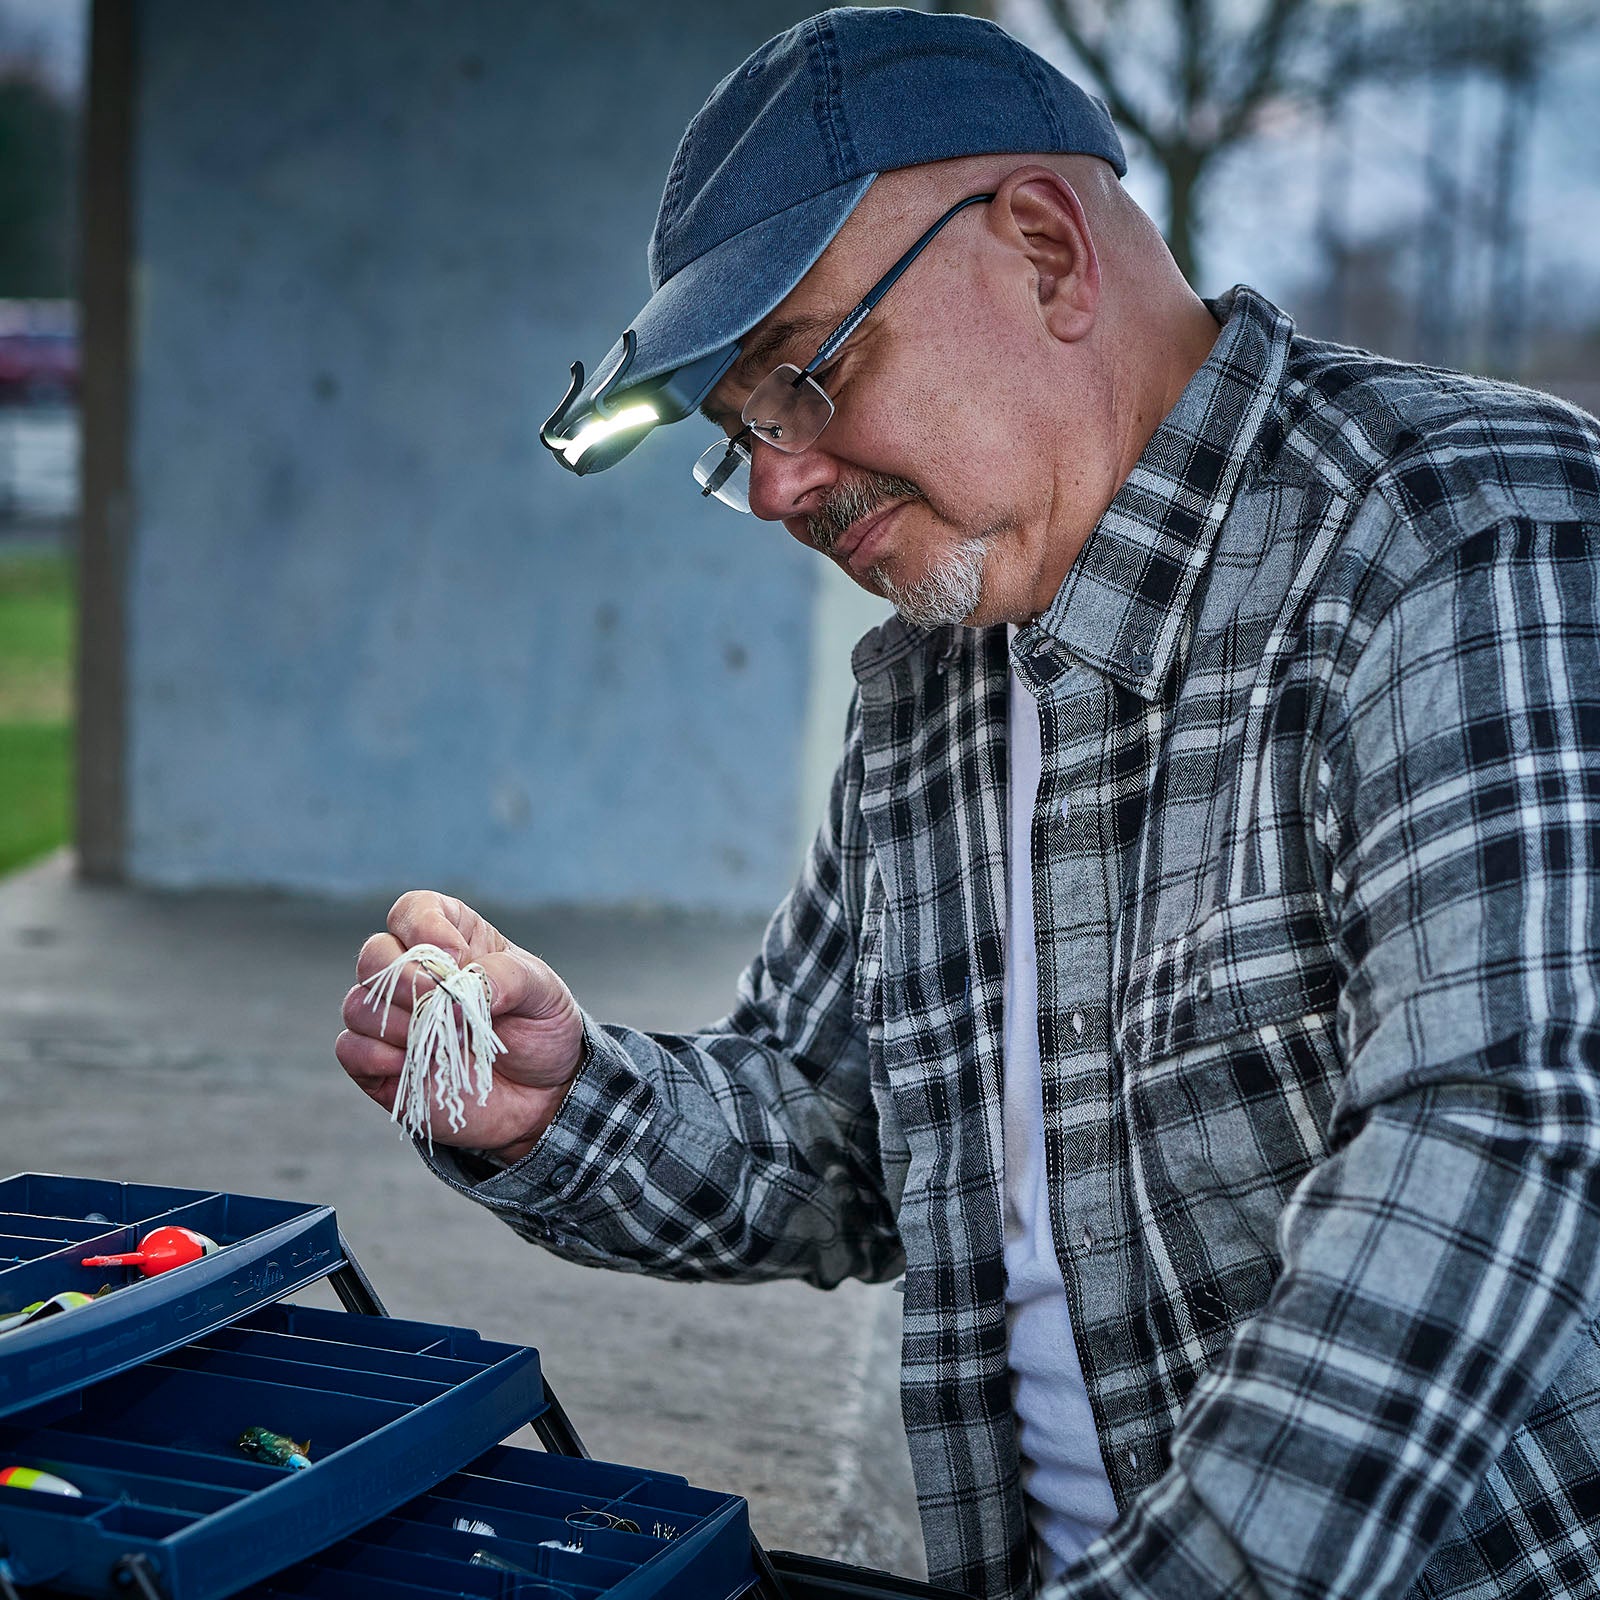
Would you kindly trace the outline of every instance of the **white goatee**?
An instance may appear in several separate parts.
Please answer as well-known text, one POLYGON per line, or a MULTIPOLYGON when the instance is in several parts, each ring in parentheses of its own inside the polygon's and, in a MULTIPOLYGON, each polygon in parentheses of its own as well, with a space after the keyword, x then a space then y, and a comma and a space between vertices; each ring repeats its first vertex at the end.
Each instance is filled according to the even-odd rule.
POLYGON ((924 576, 903 586, 895 582, 882 568, 874 569, 873 576, 902 619, 911 624, 926 627, 964 623, 978 607, 981 597, 987 542, 980 538, 969 538, 938 559, 924 576))

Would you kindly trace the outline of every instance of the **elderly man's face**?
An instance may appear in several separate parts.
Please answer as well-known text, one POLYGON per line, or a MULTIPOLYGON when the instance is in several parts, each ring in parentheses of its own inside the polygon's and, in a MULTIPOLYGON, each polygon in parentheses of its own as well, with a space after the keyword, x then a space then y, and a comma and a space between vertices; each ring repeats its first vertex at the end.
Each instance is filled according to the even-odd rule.
MULTIPOLYGON (((835 415, 813 445, 792 455, 755 440, 750 471, 750 508, 833 560, 864 587, 890 598, 908 619, 923 623, 1021 620, 1042 610, 1040 568, 1063 478, 1056 442, 1064 411, 1085 398, 1061 392, 1059 353, 1038 313, 1036 273, 980 204, 952 220, 816 379, 835 402, 835 415)), ((912 216, 893 203, 872 209, 870 195, 806 278, 745 341, 741 360, 709 398, 705 411, 734 433, 743 401, 770 368, 786 360, 802 367, 878 276, 943 208, 912 216)))

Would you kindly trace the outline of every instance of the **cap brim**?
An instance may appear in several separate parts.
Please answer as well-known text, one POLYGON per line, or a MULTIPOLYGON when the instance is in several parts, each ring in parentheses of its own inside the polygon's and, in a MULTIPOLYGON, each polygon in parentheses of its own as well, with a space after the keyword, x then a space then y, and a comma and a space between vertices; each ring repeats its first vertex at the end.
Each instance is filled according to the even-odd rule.
MULTIPOLYGON (((874 172, 819 194, 739 232, 685 266, 658 289, 629 325, 636 341, 634 357, 615 385, 610 401, 724 350, 731 357, 740 340, 779 305, 818 260, 877 176, 874 172)), ((607 385, 624 352, 625 339, 616 341, 567 415, 574 422, 592 411, 594 396, 607 385)), ((677 421, 695 408, 721 375, 713 364, 711 378, 694 394, 672 393, 659 421, 677 421)))

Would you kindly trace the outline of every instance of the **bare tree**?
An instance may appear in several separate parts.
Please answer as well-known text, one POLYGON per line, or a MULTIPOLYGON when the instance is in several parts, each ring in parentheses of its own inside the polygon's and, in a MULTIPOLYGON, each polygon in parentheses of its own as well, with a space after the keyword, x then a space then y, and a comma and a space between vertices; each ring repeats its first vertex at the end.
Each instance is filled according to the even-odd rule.
POLYGON ((1543 81, 1552 62, 1600 22, 1597 0, 1408 0, 1375 31, 1374 48, 1386 75, 1428 82, 1428 130, 1421 162, 1427 205, 1418 222, 1417 347, 1421 358, 1449 365, 1468 363, 1508 377, 1521 372, 1527 343, 1525 173, 1529 138, 1543 81), (1492 91, 1496 105, 1473 131, 1462 126, 1463 91, 1473 82, 1492 91), (1467 279, 1475 262, 1480 263, 1475 284, 1467 279))
MULTIPOLYGON (((1500 175, 1493 181, 1510 225, 1509 193, 1541 63, 1560 42, 1595 21, 1597 0, 1034 0, 1102 95, 1122 130, 1146 149, 1164 171, 1169 191, 1168 242, 1184 275, 1194 278, 1200 204, 1206 179, 1220 158, 1255 133, 1267 112, 1298 108, 1326 129, 1351 93, 1363 84, 1428 82, 1434 88, 1436 149, 1450 153, 1454 79, 1469 71, 1491 73, 1516 88, 1500 145, 1500 175)), ((1340 187, 1348 180, 1336 150, 1326 150, 1320 179, 1319 234, 1335 227, 1340 187)), ((1447 170, 1436 160, 1429 167, 1430 185, 1447 170)), ((1515 281, 1514 267, 1498 268, 1502 283, 1515 281)))
MULTIPOLYGON (((1493 149, 1490 187, 1492 216, 1489 232, 1492 256, 1486 359, 1490 370, 1507 375, 1519 373, 1523 364, 1527 322, 1524 306, 1526 226, 1520 202, 1523 191, 1521 176, 1529 130, 1534 116, 1543 51, 1536 19, 1528 17, 1525 26, 1507 31, 1500 40, 1491 66, 1502 79, 1501 115, 1493 149)), ((1506 0, 1509 7, 1520 16, 1528 0, 1506 0)))
POLYGON ((1165 172, 1169 191, 1168 242, 1183 273, 1194 279, 1198 196, 1208 171, 1220 156, 1253 132, 1262 110, 1273 100, 1323 98, 1338 74, 1313 70, 1328 47, 1329 23, 1348 7, 1347 0, 1127 0, 1044 0, 1045 11, 1096 84, 1119 126, 1148 150, 1165 172))

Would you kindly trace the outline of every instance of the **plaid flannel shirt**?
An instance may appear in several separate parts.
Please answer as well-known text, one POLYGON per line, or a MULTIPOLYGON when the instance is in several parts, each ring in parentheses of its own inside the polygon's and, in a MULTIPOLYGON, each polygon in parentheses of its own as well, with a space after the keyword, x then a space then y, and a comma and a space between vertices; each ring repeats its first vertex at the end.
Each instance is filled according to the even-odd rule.
POLYGON ((556 1122, 526 1161, 492 1176, 441 1150, 434 1167, 529 1237, 576 1261, 688 1278, 905 1279, 903 1402, 933 1576, 995 1600, 1034 1585, 1008 1385, 1001 1185, 1007 682, 1011 660, 1040 702, 1044 763, 1032 839, 1044 1118, 1054 1237, 1119 1520, 1050 1591, 1054 1599, 1600 1595, 1600 1034, 1596 990, 1600 927, 1600 446, 1592 420, 1544 397, 1303 340, 1265 300, 1242 288, 1216 304, 1221 337, 1076 561, 1057 600, 1007 648, 1004 630, 880 628, 857 648, 858 693, 827 820, 727 1019, 692 1037, 588 1026, 588 1059, 556 1122))

